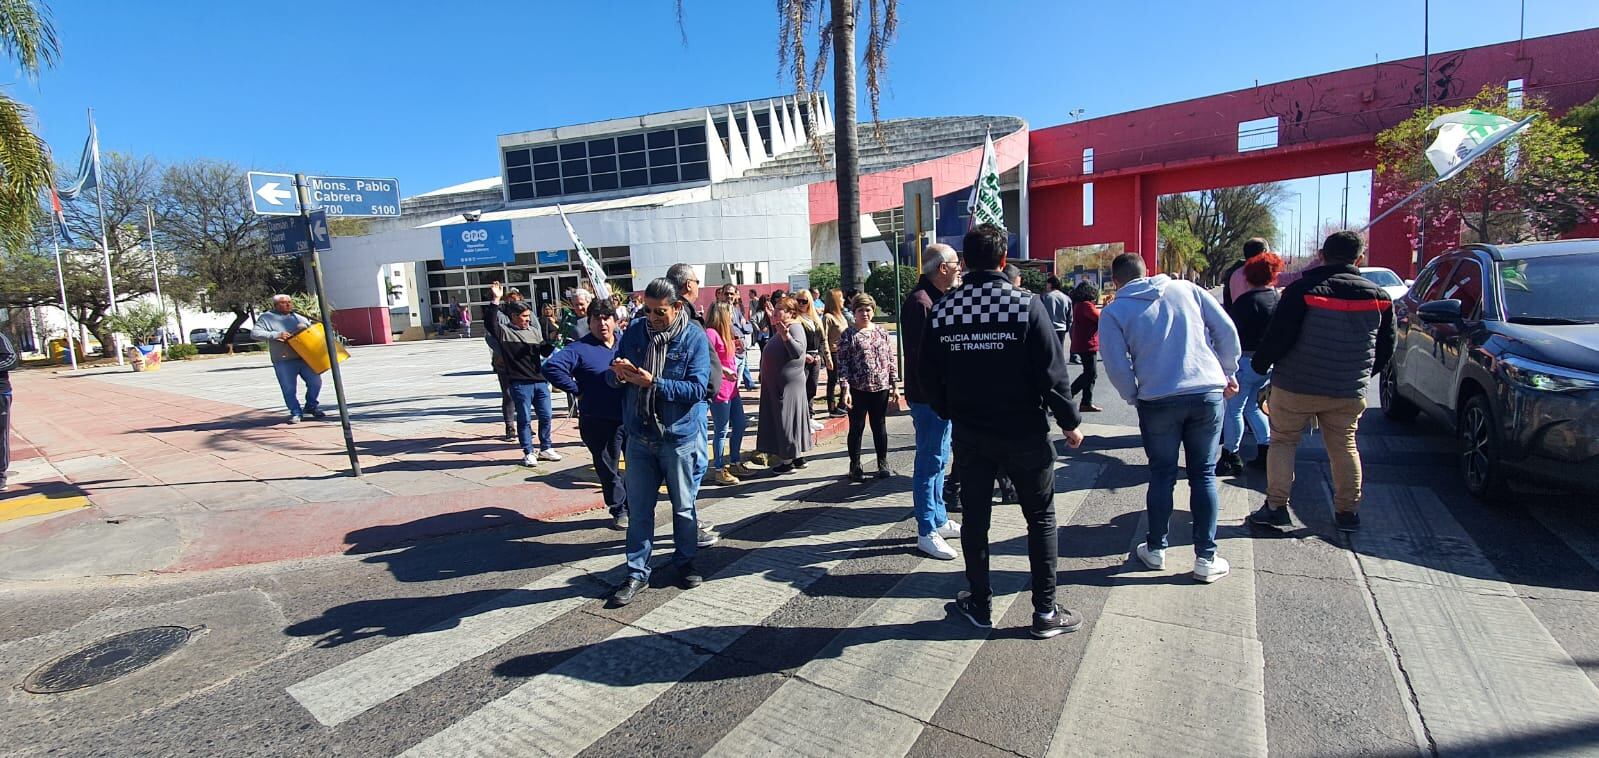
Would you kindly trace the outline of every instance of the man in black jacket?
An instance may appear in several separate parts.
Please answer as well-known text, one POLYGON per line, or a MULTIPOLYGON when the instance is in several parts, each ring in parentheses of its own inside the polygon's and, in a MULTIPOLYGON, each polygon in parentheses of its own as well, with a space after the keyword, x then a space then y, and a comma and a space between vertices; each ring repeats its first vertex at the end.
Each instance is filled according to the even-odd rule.
POLYGON ((4 333, 0 333, 0 491, 5 490, 10 459, 9 448, 9 429, 12 399, 12 389, 8 373, 19 364, 19 355, 9 339, 4 333))
POLYGON ((934 304, 948 291, 960 283, 960 262, 953 248, 941 243, 931 245, 925 250, 923 272, 916 287, 906 299, 901 314, 902 337, 905 348, 905 392, 915 432, 915 456, 913 472, 913 493, 914 515, 918 528, 918 549, 935 558, 951 560, 959 555, 946 541, 960 537, 960 526, 949 519, 944 489, 944 470, 951 457, 951 423, 936 413, 928 403, 928 394, 924 387, 920 362, 927 323, 934 304))
POLYGON ((953 441, 966 521, 960 533, 970 591, 959 593, 956 606, 975 626, 991 627, 988 533, 992 507, 991 495, 996 475, 1004 471, 1015 482, 1027 526, 1034 612, 1031 634, 1042 639, 1080 628, 1081 616, 1055 603, 1058 538, 1053 507, 1054 451, 1049 440, 1048 408, 1072 448, 1081 445, 1080 418, 1072 402, 1067 365, 1047 311, 1039 298, 1012 285, 1003 274, 1008 246, 1005 230, 983 223, 964 236, 963 248, 970 275, 934 305, 922 342, 922 386, 935 413, 953 422, 953 441))
POLYGON ((1391 301, 1385 290, 1361 276, 1357 266, 1362 254, 1362 240, 1353 232, 1341 231, 1327 237, 1320 252, 1323 265, 1309 270, 1281 293, 1279 303, 1250 364, 1261 376, 1271 371, 1270 422, 1272 443, 1268 455, 1268 486, 1266 503, 1250 517, 1252 523, 1277 527, 1291 525, 1287 507, 1293 486, 1295 453, 1305 426, 1314 417, 1321 429, 1334 481, 1335 524, 1342 532, 1359 530, 1358 506, 1361 499, 1362 471, 1355 440, 1359 419, 1365 408, 1365 391, 1370 376, 1383 370, 1394 351, 1395 335, 1391 301))

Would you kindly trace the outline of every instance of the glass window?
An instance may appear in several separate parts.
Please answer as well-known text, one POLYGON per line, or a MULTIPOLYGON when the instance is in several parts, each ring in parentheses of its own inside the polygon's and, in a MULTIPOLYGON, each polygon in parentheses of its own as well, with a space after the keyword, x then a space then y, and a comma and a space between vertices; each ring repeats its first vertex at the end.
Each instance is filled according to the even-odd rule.
POLYGON ((540 197, 548 197, 559 196, 561 193, 561 184, 560 180, 548 180, 536 182, 537 195, 540 197))
POLYGON ((508 168, 507 173, 507 181, 511 183, 523 183, 532 181, 532 169, 528 166, 521 166, 508 168))
POLYGON ((564 143, 559 146, 560 157, 563 160, 586 157, 586 143, 580 142, 564 143))
POLYGON ((544 163, 553 162, 558 159, 558 152, 556 147, 552 145, 550 145, 535 148, 531 151, 533 163, 544 163))
POLYGON ((570 177, 586 175, 588 171, 587 161, 583 159, 578 159, 574 160, 566 160, 561 162, 561 172, 564 177, 570 177))
POLYGON ((675 145, 675 132, 672 130, 662 130, 648 133, 647 138, 648 146, 651 148, 670 147, 675 145))
POLYGON ((600 173, 613 172, 617 170, 617 158, 613 155, 599 157, 591 157, 589 160, 590 171, 594 173, 600 173))
POLYGON ((590 187, 589 178, 585 176, 563 178, 563 186, 565 194, 572 194, 588 192, 590 187))
POLYGON ((644 186, 649 183, 647 170, 622 171, 620 175, 621 185, 625 188, 631 188, 644 186))
POLYGON ((514 150, 506 152, 506 164, 508 167, 529 165, 530 161, 530 151, 525 149, 520 150, 514 150))
POLYGON ((649 151, 649 163, 652 168, 658 167, 673 166, 677 163, 677 153, 675 148, 667 147, 668 148, 653 149, 649 151))
POLYGON ((1367 270, 1361 272, 1362 277, 1375 284, 1381 287, 1399 286, 1403 286, 1403 281, 1391 270, 1380 268, 1376 268, 1367 270))
POLYGON ((533 172, 534 178, 541 180, 550 179, 558 179, 560 175, 559 164, 555 163, 547 163, 533 165, 533 172))
POLYGON ((646 168, 646 154, 642 152, 635 152, 633 153, 624 153, 618 156, 619 168, 623 170, 646 168))
POLYGON ((639 151, 645 149, 645 138, 643 134, 633 134, 617 137, 618 152, 624 152, 639 151))
POLYGON ((1461 312, 1463 317, 1468 320, 1480 319, 1483 288, 1483 274, 1481 265, 1473 259, 1464 259, 1459 264, 1443 289, 1442 299, 1455 299, 1461 301, 1461 312))
POLYGON ((1508 261, 1498 264, 1499 287, 1501 291, 1507 320, 1531 324, 1599 323, 1599 301, 1592 294, 1599 290, 1599 256, 1591 252, 1566 255, 1508 261))
POLYGON ((678 149, 678 155, 680 160, 685 163, 700 161, 705 161, 707 154, 707 147, 703 144, 680 146, 678 149))
POLYGON ((1436 300, 1445 299, 1441 294, 1454 266, 1454 261, 1438 262, 1432 274, 1436 277, 1424 291, 1421 298, 1422 302, 1428 302, 1436 300))
POLYGON ((702 126, 691 126, 691 127, 678 128, 676 140, 678 145, 705 144, 705 134, 702 126))
POLYGON ((652 167, 649 172, 649 184, 666 184, 678 182, 678 167, 674 165, 662 167, 652 167))
POLYGON ((510 200, 525 200, 534 198, 534 185, 530 184, 520 184, 518 185, 510 185, 508 188, 508 196, 510 200))
POLYGON ((612 138, 603 138, 605 139, 592 140, 588 142, 588 152, 589 156, 612 155, 616 152, 615 140, 612 138))
POLYGON ((708 179, 708 164, 703 162, 687 163, 681 165, 680 170, 681 180, 686 181, 699 181, 708 179))
POLYGON ((592 190, 597 191, 616 189, 620 184, 617 173, 601 173, 591 176, 591 184, 592 190))

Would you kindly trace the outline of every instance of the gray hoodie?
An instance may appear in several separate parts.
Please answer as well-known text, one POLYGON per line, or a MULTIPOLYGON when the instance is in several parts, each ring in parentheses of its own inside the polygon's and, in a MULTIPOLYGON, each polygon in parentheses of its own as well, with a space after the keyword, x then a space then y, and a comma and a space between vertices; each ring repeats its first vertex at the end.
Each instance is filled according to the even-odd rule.
POLYGON ((1240 342, 1233 323, 1213 297, 1192 283, 1172 279, 1164 274, 1132 280, 1118 290, 1114 300, 1102 310, 1099 326, 1100 352, 1107 377, 1126 402, 1222 391, 1236 372, 1240 353, 1240 342))

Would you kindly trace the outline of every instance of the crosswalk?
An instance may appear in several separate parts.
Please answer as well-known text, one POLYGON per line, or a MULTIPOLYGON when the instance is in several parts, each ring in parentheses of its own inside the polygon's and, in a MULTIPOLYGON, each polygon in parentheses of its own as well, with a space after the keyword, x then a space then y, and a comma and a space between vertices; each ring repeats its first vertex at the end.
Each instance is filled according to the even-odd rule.
MULTIPOLYGON (((1333 578, 1365 592, 1371 613, 1371 638, 1393 661, 1393 687, 1416 726, 1416 751, 1468 752, 1514 736, 1591 729, 1599 709, 1599 689, 1430 490, 1405 484, 1370 483, 1364 513, 1366 528, 1349 543, 1348 575, 1333 578)), ((1047 713, 1037 755, 1070 756, 1149 754, 1267 755, 1270 751, 1266 655, 1262 645, 1255 539, 1243 523, 1259 494, 1228 482, 1221 485, 1219 550, 1232 563, 1233 575, 1212 586, 1192 582, 1184 483, 1179 484, 1167 570, 1153 573, 1132 564, 1111 567, 1101 606, 1087 618, 1079 662, 1057 711, 1047 713)), ((696 589, 676 593, 592 644, 492 696, 447 725, 406 742, 402 756, 589 755, 762 625, 792 623, 781 615, 823 579, 879 553, 886 542, 910 546, 908 523, 884 518, 885 511, 910 515, 909 493, 876 483, 871 496, 818 509, 785 533, 745 550, 696 589)), ((977 630, 950 613, 948 599, 966 586, 961 563, 919 558, 879 596, 862 602, 813 656, 776 674, 782 679, 715 735, 665 752, 737 756, 905 756, 948 732, 939 711, 977 676, 972 664, 1003 632, 977 630)), ((578 613, 600 613, 601 598, 622 578, 619 556, 607 554, 559 566, 536 580, 416 634, 383 644, 286 687, 289 695, 324 729, 384 717, 387 704, 473 661, 492 660, 515 641, 578 613)), ((1113 528, 1116 545, 1098 561, 1113 563, 1143 537, 1143 519, 1109 522, 1085 506, 1121 466, 1099 459, 1064 462, 1056 511, 1069 540, 1077 528, 1113 528)), ((1025 525, 1015 507, 1000 507, 993 520, 994 619, 1028 602, 1025 525)), ((815 480, 780 486, 758 497, 731 498, 708 508, 710 517, 733 527, 770 511, 773 500, 800 502, 815 480)), ((823 479, 842 473, 842 461, 818 459, 810 472, 823 479)), ((1094 431, 1107 437, 1134 432, 1105 426, 1094 431)), ((1580 753, 1594 747, 1566 744, 1557 753, 1580 753)), ((1310 476, 1304 490, 1326 486, 1310 476)), ((1327 509, 1325 495, 1308 507, 1327 509)))

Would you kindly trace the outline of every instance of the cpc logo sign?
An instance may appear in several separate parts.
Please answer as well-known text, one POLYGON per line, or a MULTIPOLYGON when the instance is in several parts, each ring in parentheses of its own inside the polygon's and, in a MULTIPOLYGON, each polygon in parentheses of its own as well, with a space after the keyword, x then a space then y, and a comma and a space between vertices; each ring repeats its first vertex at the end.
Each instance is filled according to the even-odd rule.
POLYGON ((486 242, 489 235, 487 230, 483 229, 470 229, 461 231, 460 238, 463 243, 486 242))

